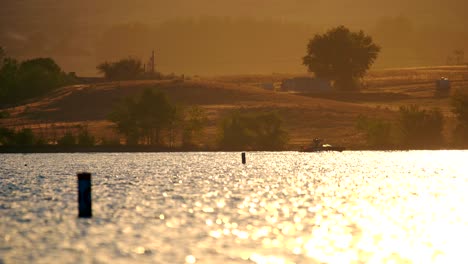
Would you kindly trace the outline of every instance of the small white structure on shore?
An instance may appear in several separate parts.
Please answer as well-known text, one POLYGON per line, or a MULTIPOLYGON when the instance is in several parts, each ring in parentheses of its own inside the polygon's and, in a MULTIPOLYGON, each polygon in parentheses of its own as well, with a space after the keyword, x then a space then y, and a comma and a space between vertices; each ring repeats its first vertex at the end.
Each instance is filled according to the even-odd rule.
POLYGON ((281 87, 281 91, 288 91, 303 92, 312 93, 316 92, 320 93, 332 91, 332 87, 330 81, 315 78, 307 77, 297 77, 289 79, 283 80, 281 87))
POLYGON ((273 91, 275 89, 274 84, 275 83, 263 83, 259 86, 264 89, 273 91))

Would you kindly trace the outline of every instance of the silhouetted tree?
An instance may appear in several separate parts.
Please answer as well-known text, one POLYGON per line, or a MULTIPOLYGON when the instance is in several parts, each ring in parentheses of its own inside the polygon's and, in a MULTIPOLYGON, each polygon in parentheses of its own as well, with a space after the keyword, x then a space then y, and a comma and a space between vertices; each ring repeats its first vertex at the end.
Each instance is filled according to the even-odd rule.
POLYGON ((359 81, 377 58, 380 48, 378 45, 374 44, 372 38, 362 31, 356 32, 352 32, 347 28, 343 26, 339 26, 330 30, 323 35, 317 34, 309 42, 307 48, 307 53, 303 60, 303 64, 308 67, 309 72, 314 72, 317 77, 326 79, 333 80, 337 88, 343 90, 359 89, 359 81))
POLYGON ((237 150, 245 149, 264 150, 279 150, 284 148, 288 140, 288 135, 281 127, 282 122, 280 117, 274 113, 241 113, 240 111, 236 111, 222 121, 220 131, 220 139, 219 144, 222 149, 237 150))
POLYGON ((110 115, 109 119, 117 125, 117 130, 126 136, 127 144, 137 144, 142 139, 144 144, 159 145, 163 144, 162 135, 162 131, 170 126, 176 117, 176 108, 170 103, 165 95, 161 91, 154 92, 150 89, 146 89, 137 100, 126 98, 124 102, 118 105, 110 115))
POLYGON ((194 144, 193 139, 200 136, 207 121, 207 117, 205 111, 201 108, 197 106, 193 106, 186 111, 186 119, 184 120, 182 136, 182 144, 185 146, 190 146, 194 144))
POLYGON ((75 136, 74 136, 72 132, 68 131, 67 131, 57 142, 59 146, 72 146, 76 145, 77 141, 75 136))
POLYGON ((116 62, 105 62, 98 65, 97 68, 99 72, 104 74, 105 78, 109 80, 132 80, 136 79, 141 78, 144 72, 141 61, 137 59, 131 58, 125 58, 127 59, 122 59, 116 62))
POLYGON ((147 89, 142 94, 136 106, 137 124, 147 144, 156 145, 162 145, 162 137, 161 133, 163 129, 167 128, 176 117, 176 108, 170 103, 165 94, 159 91, 155 93, 151 90, 147 89))
POLYGON ((4 127, 0 127, 0 145, 14 145, 15 143, 15 131, 4 127))
POLYGON ((0 103, 16 103, 22 100, 42 95, 52 90, 64 85, 75 82, 72 78, 63 72, 57 64, 51 58, 36 58, 19 63, 14 59, 8 57, 4 57, 0 70, 0 103))
POLYGON ((138 129, 137 124, 135 109, 137 107, 135 106, 136 102, 131 98, 125 98, 125 100, 116 106, 113 111, 109 116, 109 120, 115 123, 117 131, 123 134, 125 138, 127 145, 137 145, 140 137, 139 127, 138 129))
POLYGON ((431 148, 440 146, 443 142, 443 137, 442 133, 443 129, 443 115, 439 109, 426 110, 422 110, 416 105, 407 106, 401 107, 400 106, 399 115, 400 143, 405 147, 431 148))
POLYGON ((31 146, 35 144, 35 137, 32 130, 28 128, 24 128, 15 134, 15 145, 24 146, 31 146))
POLYGON ((41 95, 51 90, 59 87, 66 84, 66 74, 62 72, 60 68, 52 59, 48 58, 37 58, 22 62, 19 68, 19 72, 18 77, 20 82, 20 86, 24 88, 29 87, 29 89, 25 90, 25 97, 32 97, 36 96, 41 95))
POLYGON ((24 128, 21 130, 17 132, 14 130, 2 127, 0 127, 0 145, 17 146, 31 146, 35 144, 36 142, 34 134, 32 130, 28 128, 24 128))
POLYGON ((464 93, 458 90, 457 90, 452 97, 452 110, 455 115, 460 123, 468 124, 468 93, 464 93))
POLYGON ((468 93, 463 93, 459 90, 454 93, 452 97, 452 112, 456 115, 458 123, 453 133, 454 144, 455 143, 462 146, 468 146, 468 93))
POLYGON ((371 118, 364 116, 359 116, 356 125, 358 130, 360 130, 366 133, 367 144, 372 147, 388 147, 392 145, 392 140, 391 136, 392 128, 392 124, 388 121, 381 119, 375 118, 371 118))
POLYGON ((19 98, 22 93, 19 88, 20 84, 18 78, 19 65, 17 61, 13 59, 9 58, 4 58, 0 70, 0 102, 5 103, 15 101, 15 99, 19 98))
POLYGON ((5 118, 6 118, 10 117, 10 113, 7 111, 0 111, 0 119, 5 118))
POLYGON ((5 51, 1 45, 0 48, 0 67, 2 67, 4 58, 5 58, 6 53, 5 52, 5 51))
POLYGON ((96 143, 95 137, 91 135, 86 125, 85 127, 80 127, 79 132, 77 136, 77 145, 82 146, 94 146, 96 143))

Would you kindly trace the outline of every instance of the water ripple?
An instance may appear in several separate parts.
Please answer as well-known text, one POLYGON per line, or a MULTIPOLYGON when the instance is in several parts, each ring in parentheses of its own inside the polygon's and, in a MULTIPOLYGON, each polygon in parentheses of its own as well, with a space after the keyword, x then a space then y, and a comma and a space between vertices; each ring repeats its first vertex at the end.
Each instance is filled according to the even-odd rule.
POLYGON ((0 263, 115 263, 336 263, 453 263, 465 258, 463 240, 468 234, 468 210, 463 205, 468 199, 468 151, 369 152, 334 153, 260 152, 247 153, 247 164, 242 166, 239 153, 42 154, 17 155, 3 154, 0 158, 0 263), (76 172, 89 171, 93 173, 93 219, 77 219, 76 172))

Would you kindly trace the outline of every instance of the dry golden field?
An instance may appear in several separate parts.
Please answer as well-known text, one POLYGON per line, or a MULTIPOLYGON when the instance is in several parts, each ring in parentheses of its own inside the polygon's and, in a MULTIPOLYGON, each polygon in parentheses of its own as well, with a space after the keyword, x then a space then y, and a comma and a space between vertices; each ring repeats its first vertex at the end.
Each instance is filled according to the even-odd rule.
POLYGON ((280 74, 260 75, 225 76, 205 78, 194 78, 190 80, 110 82, 86 85, 76 85, 61 88, 48 95, 17 107, 6 109, 10 114, 9 118, 1 120, 1 125, 18 128, 28 127, 52 140, 60 137, 66 130, 75 130, 77 125, 85 125, 98 138, 118 138, 112 124, 105 120, 115 104, 126 96, 136 96, 145 88, 159 89, 167 94, 171 101, 181 106, 197 105, 205 109, 209 120, 203 137, 199 139, 200 146, 215 147, 218 124, 223 115, 234 109, 243 108, 249 111, 276 111, 283 119, 285 128, 290 135, 289 149, 296 150, 316 137, 324 138, 328 143, 354 148, 365 148, 364 136, 355 129, 356 118, 360 115, 366 115, 394 119, 399 107, 403 105, 416 104, 424 108, 439 107, 446 117, 446 135, 454 126, 449 97, 435 97, 435 81, 442 76, 452 79, 452 90, 459 89, 468 90, 468 68, 463 66, 437 67, 377 70, 371 71, 364 80, 365 87, 359 92, 333 92, 325 94, 297 94, 285 92, 264 90, 260 86, 264 83, 279 83, 284 79, 293 76, 280 74))

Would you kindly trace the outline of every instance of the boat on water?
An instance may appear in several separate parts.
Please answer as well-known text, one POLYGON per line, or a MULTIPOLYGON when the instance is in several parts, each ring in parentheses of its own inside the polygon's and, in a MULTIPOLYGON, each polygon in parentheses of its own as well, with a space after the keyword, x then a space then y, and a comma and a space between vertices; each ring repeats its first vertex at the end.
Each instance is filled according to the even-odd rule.
POLYGON ((313 140, 314 141, 310 145, 305 147, 301 147, 301 152, 313 152, 332 151, 337 151, 341 152, 341 151, 345 150, 345 147, 339 146, 333 146, 329 144, 322 144, 322 140, 317 138, 313 140))

